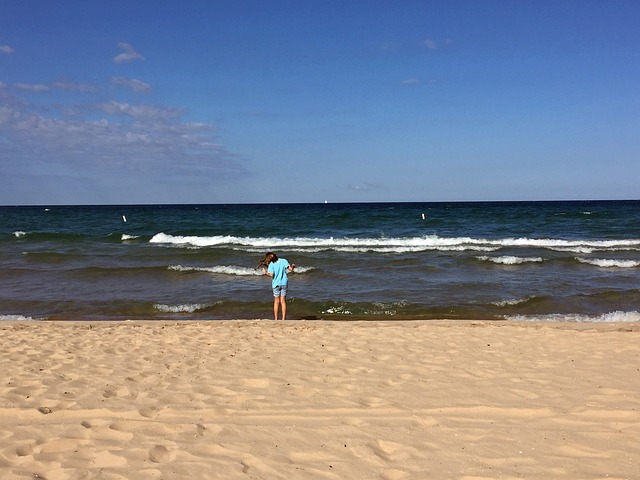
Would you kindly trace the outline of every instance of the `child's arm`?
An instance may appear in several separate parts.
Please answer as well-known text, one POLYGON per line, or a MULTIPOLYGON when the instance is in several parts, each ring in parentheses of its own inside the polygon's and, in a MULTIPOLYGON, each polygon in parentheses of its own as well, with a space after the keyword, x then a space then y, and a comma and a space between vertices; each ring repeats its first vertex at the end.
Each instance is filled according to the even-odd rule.
POLYGON ((293 272, 295 267, 296 267, 296 264, 291 264, 290 266, 289 264, 288 270, 291 272, 293 272))

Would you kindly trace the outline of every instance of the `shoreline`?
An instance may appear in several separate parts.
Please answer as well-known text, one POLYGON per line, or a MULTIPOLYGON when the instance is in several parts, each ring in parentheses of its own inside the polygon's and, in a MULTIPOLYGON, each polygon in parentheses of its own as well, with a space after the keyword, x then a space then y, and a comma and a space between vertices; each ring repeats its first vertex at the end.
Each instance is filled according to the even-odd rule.
POLYGON ((88 478, 127 479, 142 478, 370 478, 393 479, 442 478, 636 478, 640 455, 640 360, 639 323, 524 322, 493 320, 304 320, 10 320, 0 322, 0 367, 6 376, 0 390, 0 465, 7 479, 38 477, 54 480, 88 478))
POLYGON ((591 317, 587 315, 565 315, 566 318, 578 318, 578 320, 550 320, 541 318, 552 318, 556 315, 541 315, 528 317, 524 316, 509 318, 470 318, 462 319, 440 318, 385 318, 379 315, 369 317, 353 316, 344 316, 340 318, 291 318, 284 321, 267 317, 261 318, 139 318, 73 318, 69 317, 53 318, 47 317, 37 318, 25 317, 21 315, 6 315, 0 319, 0 326, 25 323, 64 324, 149 324, 201 324, 235 322, 251 323, 258 322, 281 323, 287 324, 296 323, 359 324, 376 323, 387 324, 422 323, 431 325, 448 326, 461 326, 470 324, 513 325, 565 326, 578 329, 593 327, 600 325, 607 326, 640 326, 640 319, 636 320, 635 312, 619 312, 591 317), (613 314, 622 314, 634 315, 633 319, 625 320, 596 320, 613 314))

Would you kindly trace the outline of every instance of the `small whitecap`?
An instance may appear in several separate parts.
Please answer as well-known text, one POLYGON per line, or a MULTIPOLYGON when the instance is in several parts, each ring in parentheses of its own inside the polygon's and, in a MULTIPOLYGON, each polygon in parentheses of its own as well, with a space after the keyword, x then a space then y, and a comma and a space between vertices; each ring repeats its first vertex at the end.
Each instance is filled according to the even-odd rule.
POLYGON ((343 306, 336 306, 334 307, 330 307, 322 312, 324 314, 352 314, 352 312, 345 307, 343 306))
POLYGON ((580 263, 588 264, 603 268, 634 268, 640 266, 640 262, 632 260, 601 259, 590 259, 578 257, 576 258, 580 263))
POLYGON ((191 304, 173 305, 157 304, 152 305, 156 310, 167 313, 192 313, 204 309, 209 305, 203 304, 191 304))
POLYGON ((533 297, 528 297, 524 298, 508 299, 495 302, 493 302, 493 304, 500 307, 511 306, 517 305, 528 301, 533 297))
POLYGON ((492 256, 478 256, 477 259, 483 261, 487 261, 492 262, 497 264, 510 265, 517 265, 525 263, 533 263, 542 262, 545 260, 540 257, 528 257, 506 256, 490 257, 492 256))
POLYGON ((41 320, 43 319, 38 319, 21 315, 14 315, 11 314, 7 315, 0 315, 0 321, 26 321, 37 320, 41 320))
POLYGON ((598 315, 574 314, 558 314, 536 315, 525 315, 505 316, 505 320, 520 322, 559 322, 582 323, 614 323, 619 322, 623 323, 640 322, 640 312, 634 311, 616 311, 598 315))

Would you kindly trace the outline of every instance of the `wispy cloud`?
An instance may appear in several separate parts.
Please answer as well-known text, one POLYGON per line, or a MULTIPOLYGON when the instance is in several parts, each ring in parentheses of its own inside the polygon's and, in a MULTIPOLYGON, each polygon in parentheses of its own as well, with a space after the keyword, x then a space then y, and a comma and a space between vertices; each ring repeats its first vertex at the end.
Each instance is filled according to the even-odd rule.
POLYGON ((90 105, 84 104, 82 108, 72 109, 47 105, 34 105, 16 97, 0 105, 0 131, 5 139, 0 144, 0 159, 4 162, 14 162, 23 166, 30 165, 36 170, 40 164, 50 169, 60 164, 77 169, 79 173, 92 174, 128 171, 143 177, 161 172, 168 175, 173 173, 194 177, 203 176, 220 179, 245 172, 243 164, 216 139, 217 126, 207 123, 193 123, 182 121, 183 111, 144 104, 135 105, 114 101, 90 105))
POLYGON ((364 183, 362 184, 354 184, 348 185, 348 187, 347 188, 353 191, 366 192, 379 189, 380 187, 379 185, 368 183, 364 183))
POLYGON ((423 46, 430 50, 433 50, 438 49, 438 44, 435 40, 431 39, 425 39, 423 42, 423 46))
MULTIPOLYGON (((218 141, 216 124, 185 121, 186 110, 147 103, 126 103, 117 98, 105 97, 114 89, 102 89, 103 84, 91 85, 60 79, 49 83, 0 83, 0 167, 13 171, 22 172, 39 177, 52 173, 97 179, 120 178, 124 172, 128 183, 153 185, 165 179, 179 178, 190 184, 197 183, 207 188, 246 176, 248 172, 243 160, 218 141), (44 94, 36 101, 31 98, 36 94, 44 94)), ((113 76, 106 81, 140 93, 152 88, 145 82, 130 78, 113 76)), ((121 44, 124 53, 115 58, 116 62, 132 61, 143 57, 127 44, 121 44)))
POLYGON ((114 57, 113 60, 116 63, 129 62, 139 60, 144 60, 144 57, 133 48, 130 44, 124 42, 118 43, 118 48, 123 49, 123 52, 114 57))
POLYGON ((94 86, 83 84, 78 84, 66 81, 57 81, 50 84, 14 83, 13 87, 19 90, 34 93, 45 93, 54 90, 62 90, 80 93, 93 93, 99 90, 94 86))
POLYGON ((98 91, 97 87, 90 85, 83 84, 79 84, 67 81, 55 81, 51 86, 55 89, 68 91, 82 93, 93 93, 98 91))
POLYGON ((123 77, 112 77, 111 82, 115 85, 127 87, 136 92, 147 92, 152 88, 149 84, 136 79, 127 78, 123 77))
POLYGON ((0 53, 9 55, 14 53, 15 50, 11 47, 7 45, 0 45, 0 53))
POLYGON ((103 112, 111 115, 127 117, 138 119, 148 119, 161 120, 165 121, 178 118, 184 113, 179 110, 141 104, 137 105, 129 105, 131 104, 115 101, 110 101, 97 105, 97 109, 103 112))
POLYGON ((48 85, 42 84, 15 83, 14 82, 13 86, 18 89, 34 93, 38 93, 49 92, 50 88, 48 85))
POLYGON ((416 78, 410 78, 408 79, 402 80, 401 83, 407 85, 411 85, 420 84, 421 82, 421 80, 416 78))

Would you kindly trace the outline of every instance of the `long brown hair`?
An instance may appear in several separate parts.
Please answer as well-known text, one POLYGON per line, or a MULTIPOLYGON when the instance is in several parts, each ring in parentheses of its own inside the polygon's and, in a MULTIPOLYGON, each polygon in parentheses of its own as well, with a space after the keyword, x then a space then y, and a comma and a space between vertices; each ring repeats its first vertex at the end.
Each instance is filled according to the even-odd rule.
POLYGON ((257 264, 256 269, 258 269, 262 267, 268 267, 269 263, 276 262, 278 259, 277 255, 273 252, 269 252, 265 254, 265 256, 260 261, 258 265, 257 264))

